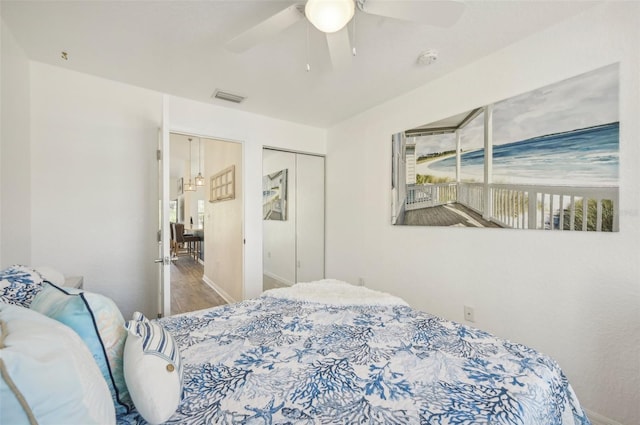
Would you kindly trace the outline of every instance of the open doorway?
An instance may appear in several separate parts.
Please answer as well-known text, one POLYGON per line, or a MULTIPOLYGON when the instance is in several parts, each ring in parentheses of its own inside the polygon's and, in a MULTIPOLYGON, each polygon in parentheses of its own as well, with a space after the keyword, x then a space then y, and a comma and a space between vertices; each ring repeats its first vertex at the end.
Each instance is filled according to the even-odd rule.
POLYGON ((242 219, 243 215, 242 174, 243 159, 241 143, 218 140, 214 138, 171 132, 169 140, 170 145, 169 184, 169 225, 171 230, 170 309, 172 315, 221 305, 242 299, 243 274, 243 236, 242 219), (233 191, 233 196, 220 196, 222 182, 225 190, 233 191), (230 167, 234 173, 225 173, 222 180, 219 175, 230 167))

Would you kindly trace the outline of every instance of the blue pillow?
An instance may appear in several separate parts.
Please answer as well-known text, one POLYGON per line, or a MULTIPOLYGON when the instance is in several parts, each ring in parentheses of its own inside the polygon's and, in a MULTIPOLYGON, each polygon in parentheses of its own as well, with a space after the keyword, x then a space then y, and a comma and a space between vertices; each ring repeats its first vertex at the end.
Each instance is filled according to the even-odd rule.
POLYGON ((18 265, 13 265, 8 268, 0 271, 0 301, 9 304, 17 305, 28 308, 36 294, 42 290, 43 277, 36 271, 26 266, 18 265))
POLYGON ((112 300, 104 296, 72 288, 60 288, 46 281, 43 289, 34 299, 31 305, 31 309, 39 312, 72 328, 83 340, 91 352, 110 390, 117 415, 126 414, 132 409, 132 403, 124 378, 123 365, 123 356, 124 346, 127 334, 124 328, 124 320, 118 308, 112 300))

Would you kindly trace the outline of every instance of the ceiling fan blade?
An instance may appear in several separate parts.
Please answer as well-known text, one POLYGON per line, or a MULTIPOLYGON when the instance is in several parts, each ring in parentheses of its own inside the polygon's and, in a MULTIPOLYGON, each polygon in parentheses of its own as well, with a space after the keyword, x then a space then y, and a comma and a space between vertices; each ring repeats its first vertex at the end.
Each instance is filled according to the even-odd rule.
POLYGON ((461 16, 466 6, 461 2, 453 0, 415 0, 411 1, 399 0, 358 0, 359 8, 361 4, 361 10, 366 13, 380 16, 421 23, 442 27, 449 27, 456 23, 461 16))
POLYGON ((295 23, 304 18, 304 16, 299 10, 298 5, 294 4, 270 17, 253 27, 242 33, 226 43, 226 48, 231 51, 239 53, 247 50, 258 44, 264 39, 274 35, 284 30, 295 23))
POLYGON ((326 38, 328 46, 331 62, 334 70, 339 70, 348 68, 351 65, 353 57, 351 49, 351 45, 349 37, 349 32, 346 26, 342 30, 332 33, 326 33, 326 38))

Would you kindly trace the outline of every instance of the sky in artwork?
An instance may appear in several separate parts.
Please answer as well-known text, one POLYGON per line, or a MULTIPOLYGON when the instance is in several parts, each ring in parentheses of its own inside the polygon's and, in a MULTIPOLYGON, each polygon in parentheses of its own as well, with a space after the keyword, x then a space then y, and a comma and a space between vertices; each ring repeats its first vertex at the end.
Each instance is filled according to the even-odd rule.
MULTIPOLYGON (((526 140, 534 137, 604 124, 618 121, 619 66, 614 64, 495 103, 493 117, 493 137, 494 145, 498 145, 526 140)), ((441 152, 455 149, 455 136, 451 134, 416 138, 416 150, 418 156, 436 152, 441 152)), ((462 149, 465 151, 483 148, 483 113, 462 130, 462 149)))

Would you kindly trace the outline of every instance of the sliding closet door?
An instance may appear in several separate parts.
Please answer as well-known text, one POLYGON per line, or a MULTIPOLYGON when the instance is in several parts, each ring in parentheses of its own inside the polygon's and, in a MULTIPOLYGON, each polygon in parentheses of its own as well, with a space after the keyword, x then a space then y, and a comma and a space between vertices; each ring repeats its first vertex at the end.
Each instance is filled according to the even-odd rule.
POLYGON ((285 201, 281 205, 281 212, 270 214, 268 208, 263 211, 263 271, 267 277, 278 282, 278 286, 287 285, 292 285, 296 283, 296 160, 296 154, 277 150, 263 149, 263 191, 268 191, 275 186, 283 191, 278 196, 285 201), (280 181, 285 181, 285 185, 279 185, 280 181))
POLYGON ((296 161, 296 252, 296 263, 297 271, 296 276, 297 282, 302 282, 318 280, 324 278, 324 213, 325 209, 324 202, 325 197, 324 172, 324 157, 300 154, 296 154, 296 161))
POLYGON ((324 278, 324 228, 325 170, 324 157, 276 150, 265 148, 263 153, 263 268, 265 289, 272 287, 289 286, 299 282, 319 280, 324 278), (271 200, 273 196, 286 201, 275 209, 271 200))

